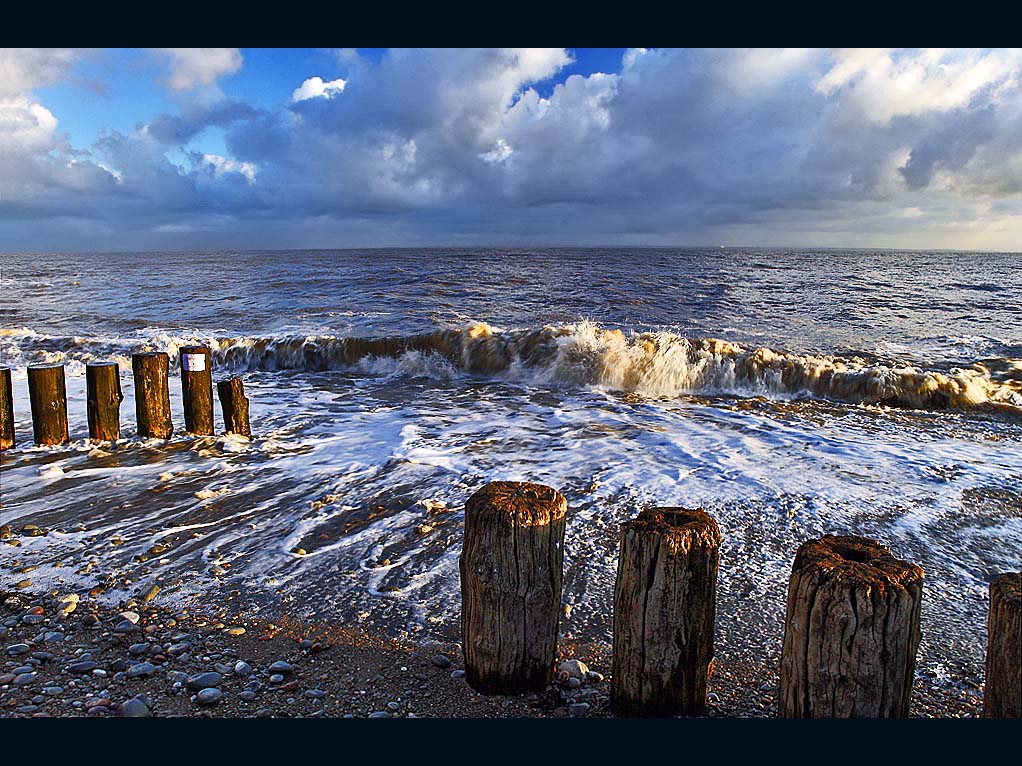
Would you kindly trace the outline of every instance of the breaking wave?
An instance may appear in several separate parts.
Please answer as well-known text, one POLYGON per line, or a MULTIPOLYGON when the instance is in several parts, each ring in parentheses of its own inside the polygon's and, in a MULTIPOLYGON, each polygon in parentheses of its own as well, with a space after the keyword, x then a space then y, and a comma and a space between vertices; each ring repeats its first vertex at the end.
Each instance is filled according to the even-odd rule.
POLYGON ((856 404, 873 404, 921 409, 964 410, 993 405, 1022 411, 1022 359, 984 359, 969 366, 940 370, 910 365, 884 365, 861 358, 787 353, 766 348, 751 348, 716 338, 689 338, 667 331, 632 333, 605 329, 587 321, 575 324, 528 330, 501 330, 483 323, 413 335, 374 338, 301 335, 274 337, 221 337, 206 333, 179 335, 157 332, 127 338, 42 336, 27 328, 0 330, 0 361, 14 365, 65 362, 73 373, 92 360, 116 361, 129 370, 131 352, 166 350, 175 364, 178 347, 202 342, 211 348, 216 365, 223 371, 360 369, 371 374, 425 375, 445 379, 461 373, 550 386, 592 386, 650 396, 735 394, 787 397, 808 396, 856 404))

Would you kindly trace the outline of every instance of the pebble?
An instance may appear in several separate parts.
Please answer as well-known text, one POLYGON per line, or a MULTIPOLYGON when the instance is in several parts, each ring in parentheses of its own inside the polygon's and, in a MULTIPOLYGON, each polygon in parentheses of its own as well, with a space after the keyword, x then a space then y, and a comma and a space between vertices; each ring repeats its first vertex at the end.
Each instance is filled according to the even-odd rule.
POLYGON ((290 663, 283 661, 277 661, 268 666, 268 672, 271 674, 290 674, 294 669, 290 663))
POLYGON ((187 682, 189 678, 188 674, 181 671, 172 670, 167 672, 167 679, 172 683, 179 683, 183 684, 187 682))
POLYGON ((129 622, 133 624, 137 624, 140 620, 140 616, 138 613, 131 611, 126 611, 119 614, 122 620, 129 622))
POLYGON ((218 702, 223 696, 221 691, 216 688, 203 688, 196 696, 196 700, 199 704, 208 705, 218 702))
POLYGON ((243 635, 247 630, 243 627, 231 627, 222 631, 227 635, 234 636, 238 636, 243 635))
POLYGON ((155 672, 156 668, 152 663, 146 662, 142 662, 128 668, 126 672, 127 677, 132 678, 143 676, 150 676, 155 672))
POLYGON ((7 648, 6 653, 12 656, 16 656, 30 652, 32 647, 25 643, 18 643, 12 645, 7 648))
POLYGON ((304 696, 308 698, 317 699, 322 699, 325 695, 325 691, 318 689, 309 689, 304 692, 304 696))
POLYGON ((254 700, 256 696, 256 691, 247 689, 238 694, 240 700, 247 702, 254 700))
POLYGON ((444 654, 440 653, 431 658, 433 665, 441 669, 445 669, 451 666, 451 659, 444 654))
POLYGON ((389 718, 390 716, 388 712, 382 711, 377 711, 369 714, 368 718, 389 718))
POLYGON ((113 629, 114 632, 119 633, 129 633, 138 630, 138 626, 132 621, 125 619, 116 625, 113 629))
POLYGON ((41 652, 34 652, 32 655, 33 658, 42 662, 47 662, 51 661, 56 658, 52 653, 39 651, 41 652))
POLYGON ((284 682, 284 676, 281 674, 275 674, 271 675, 269 679, 270 683, 276 683, 278 684, 284 682))
POLYGON ((27 614, 22 617, 22 623, 29 625, 34 625, 42 623, 45 619, 44 615, 38 614, 27 614))
POLYGON ((135 656, 143 654, 149 651, 149 644, 145 643, 136 643, 128 647, 129 654, 135 656))
POLYGON ((463 679, 465 676, 465 670, 458 669, 451 672, 451 677, 455 679, 463 679))
POLYGON ((81 661, 68 666, 66 670, 71 673, 80 674, 86 674, 91 672, 97 667, 97 663, 93 661, 81 661))
POLYGON ((570 678, 575 678, 580 680, 585 678, 589 670, 587 666, 582 662, 575 659, 563 661, 558 668, 558 672, 570 678))
POLYGON ((14 686, 23 686, 31 683, 37 678, 37 674, 33 672, 23 672, 15 677, 12 682, 14 686))
POLYGON ((49 687, 44 687, 42 691, 44 695, 54 697, 63 694, 65 688, 58 686, 47 686, 49 687))
POLYGON ((118 715, 122 717, 150 717, 150 710, 142 701, 135 699, 131 699, 121 703, 118 709, 118 715))
POLYGON ((249 663, 243 661, 239 661, 234 665, 233 670, 234 674, 239 676, 246 677, 252 674, 253 670, 249 663))
POLYGON ((589 703, 577 703, 568 705, 568 710, 569 716, 574 718, 586 716, 590 707, 589 703))
POLYGON ((393 701, 387 703, 387 708, 392 711, 397 711, 400 707, 400 703, 393 701))
POLYGON ((221 682, 221 674, 214 672, 205 672, 190 676, 187 680, 188 687, 194 690, 204 690, 215 686, 221 682))
POLYGON ((52 631, 44 634, 43 639, 43 643, 58 643, 63 641, 65 637, 63 633, 58 631, 52 631))

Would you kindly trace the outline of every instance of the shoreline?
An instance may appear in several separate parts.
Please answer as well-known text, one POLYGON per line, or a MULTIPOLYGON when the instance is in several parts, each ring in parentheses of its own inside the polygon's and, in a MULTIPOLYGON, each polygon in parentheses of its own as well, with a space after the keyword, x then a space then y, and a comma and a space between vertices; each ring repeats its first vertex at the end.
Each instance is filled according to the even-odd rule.
MULTIPOLYGON (((103 717, 114 716, 193 717, 464 717, 518 718, 610 717, 610 650, 603 644, 560 640, 557 664, 569 659, 581 660, 590 672, 567 677, 563 673, 540 695, 479 695, 464 681, 462 657, 458 643, 412 642, 379 636, 362 627, 300 622, 284 616, 270 620, 231 613, 226 609, 183 610, 131 599, 115 607, 71 593, 36 594, 17 590, 0 594, 0 717, 103 717)), ((776 717, 777 670, 760 658, 726 660, 718 656, 708 687, 707 717, 760 718, 776 717)), ((917 673, 910 717, 977 717, 982 710, 981 686, 969 681, 947 684, 917 673)))

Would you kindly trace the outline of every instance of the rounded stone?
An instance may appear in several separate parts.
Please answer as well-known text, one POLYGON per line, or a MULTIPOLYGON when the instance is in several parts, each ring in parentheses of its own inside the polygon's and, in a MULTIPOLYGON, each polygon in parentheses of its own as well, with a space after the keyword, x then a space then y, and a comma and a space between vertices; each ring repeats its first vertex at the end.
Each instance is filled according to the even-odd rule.
POLYGON ((223 694, 218 688, 204 688, 196 695, 196 700, 199 704, 206 705, 214 704, 222 698, 223 694))
POLYGON ((118 711, 118 715, 122 717, 150 717, 150 710, 142 701, 135 699, 130 699, 120 704, 118 711))
POLYGON ((187 684, 190 689, 201 691, 215 686, 221 682, 221 674, 214 672, 204 672, 192 676, 187 679, 187 684))

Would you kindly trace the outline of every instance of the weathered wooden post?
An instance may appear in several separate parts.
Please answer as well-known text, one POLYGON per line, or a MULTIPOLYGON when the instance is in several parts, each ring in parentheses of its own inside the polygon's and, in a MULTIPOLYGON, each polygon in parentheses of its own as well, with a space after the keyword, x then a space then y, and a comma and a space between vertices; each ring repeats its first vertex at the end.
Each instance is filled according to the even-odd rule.
POLYGON ((186 428, 187 432, 198 435, 214 435, 212 382, 210 349, 200 346, 180 347, 180 358, 183 404, 186 428))
POLYGON ((1022 718, 1022 572, 1000 574, 990 584, 990 599, 988 623, 988 641, 986 661, 986 679, 984 697, 984 717, 997 718, 1022 718))
POLYGON ((924 572, 919 566, 896 559, 887 547, 859 536, 828 536, 803 543, 797 551, 789 583, 786 622, 780 670, 780 712, 781 717, 898 718, 908 716, 920 630, 920 612, 924 572))
POLYGON ((132 355, 132 365, 135 389, 135 401, 138 435, 143 438, 169 438, 173 432, 169 394, 169 356, 163 352, 141 352, 132 355))
POLYGON ((223 413, 226 433, 233 433, 248 437, 252 437, 249 418, 249 401, 245 395, 243 381, 238 377, 233 377, 227 380, 217 382, 217 389, 223 413))
POLYGON ((123 397, 121 390, 118 363, 87 363, 86 368, 87 398, 87 410, 90 439, 100 441, 117 441, 120 437, 119 411, 123 397))
POLYGON ((563 495, 552 488, 538 484, 499 481, 489 483, 473 494, 466 503, 464 540, 460 563, 462 598, 461 629, 467 681, 475 690, 489 694, 505 694, 543 690, 552 679, 562 590, 563 544, 567 503, 563 495))
POLYGON ((28 382, 35 440, 35 444, 44 445, 64 444, 69 442, 64 364, 47 365, 33 366, 28 367, 28 382))
POLYGON ((10 368, 0 368, 0 451, 11 449, 15 444, 15 437, 13 407, 13 396, 11 372, 10 368))
POLYGON ((705 714, 706 689, 713 662, 717 579, 721 533, 715 520, 701 509, 655 508, 642 511, 637 518, 621 525, 620 551, 614 597, 612 701, 615 711, 623 715, 667 716, 674 715, 697 716, 705 714))

